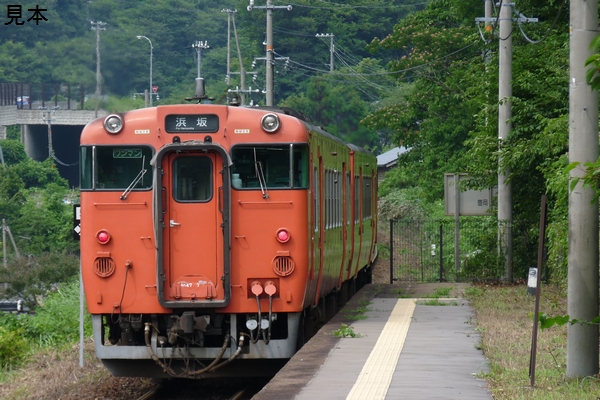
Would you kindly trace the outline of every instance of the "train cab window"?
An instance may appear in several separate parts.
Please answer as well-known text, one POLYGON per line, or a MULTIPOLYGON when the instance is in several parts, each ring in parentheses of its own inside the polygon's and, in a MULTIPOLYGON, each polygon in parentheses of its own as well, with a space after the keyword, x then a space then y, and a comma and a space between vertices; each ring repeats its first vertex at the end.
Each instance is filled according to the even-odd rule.
POLYGON ((150 172, 150 161, 152 157, 152 148, 148 146, 83 146, 80 152, 80 189, 114 190, 120 191, 130 188, 134 190, 138 189, 146 190, 152 188, 152 176, 150 172))
POLYGON ((183 202, 202 202, 210 200, 212 196, 212 162, 210 158, 205 156, 182 156, 175 159, 173 165, 173 196, 176 201, 183 202))
POLYGON ((232 184, 235 189, 262 189, 308 188, 309 177, 308 168, 308 146, 303 144, 275 144, 271 145, 239 145, 232 148, 232 184))

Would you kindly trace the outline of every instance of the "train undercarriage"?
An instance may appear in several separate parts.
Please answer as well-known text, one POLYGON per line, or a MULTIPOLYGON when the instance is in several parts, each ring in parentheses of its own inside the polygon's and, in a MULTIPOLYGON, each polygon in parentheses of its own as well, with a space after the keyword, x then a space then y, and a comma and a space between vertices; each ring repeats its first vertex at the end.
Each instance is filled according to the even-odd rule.
POLYGON ((332 292, 322 298, 317 307, 310 307, 299 313, 274 313, 269 316, 272 323, 268 323, 269 314, 222 314, 204 309, 184 310, 171 314, 115 314, 93 315, 92 320, 96 354, 114 376, 145 376, 155 378, 186 378, 197 379, 213 377, 244 376, 268 376, 275 372, 335 314, 357 290, 370 281, 370 267, 361 271, 357 279, 346 281, 340 290, 332 292))

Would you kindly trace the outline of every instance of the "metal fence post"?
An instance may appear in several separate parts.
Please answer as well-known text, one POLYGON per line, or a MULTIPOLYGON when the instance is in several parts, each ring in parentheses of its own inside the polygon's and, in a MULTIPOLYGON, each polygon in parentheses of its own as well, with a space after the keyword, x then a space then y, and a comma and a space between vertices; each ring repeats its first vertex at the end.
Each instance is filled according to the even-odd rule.
POLYGON ((440 222, 440 227, 439 231, 440 237, 439 241, 440 245, 439 244, 440 249, 439 252, 440 256, 439 261, 439 281, 442 282, 443 280, 443 223, 440 222))
POLYGON ((389 243, 390 253, 390 284, 393 284, 393 255, 394 251, 393 244, 393 219, 390 219, 390 239, 389 243))

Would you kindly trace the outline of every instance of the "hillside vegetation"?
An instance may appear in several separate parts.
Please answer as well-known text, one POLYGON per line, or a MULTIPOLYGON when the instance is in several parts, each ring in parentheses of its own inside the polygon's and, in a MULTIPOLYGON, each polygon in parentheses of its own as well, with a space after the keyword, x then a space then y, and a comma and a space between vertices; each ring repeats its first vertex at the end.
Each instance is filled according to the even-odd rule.
MULTIPOLYGON (((569 42, 568 2, 561 0, 520 0, 517 11, 540 22, 513 28, 512 131, 502 145, 502 158, 499 162, 498 133, 498 28, 486 30, 474 21, 485 14, 481 0, 362 0, 351 0, 343 4, 321 0, 295 0, 292 10, 274 9, 275 79, 275 104, 298 109, 333 134, 378 153, 398 145, 409 148, 379 188, 385 205, 421 215, 443 199, 443 173, 469 173, 474 188, 487 188, 497 185, 497 170, 509 171, 513 189, 513 220, 529 221, 522 229, 527 232, 538 228, 541 195, 546 193, 549 207, 548 226, 548 267, 550 280, 560 287, 566 282, 568 226, 567 219, 568 188, 569 42), (316 38, 317 33, 334 34, 333 71, 330 71, 330 37, 316 38)), ((83 84, 91 97, 96 83, 96 32, 90 29, 90 20, 108 23, 100 34, 102 93, 111 99, 117 112, 144 105, 131 97, 148 87, 150 44, 135 37, 142 34, 153 41, 153 83, 159 87, 160 104, 178 103, 192 92, 192 83, 197 74, 197 55, 190 46, 198 40, 207 41, 211 48, 201 52, 201 74, 207 81, 207 93, 222 105, 227 102, 227 90, 240 87, 240 74, 233 74, 227 85, 227 9, 238 10, 234 15, 243 67, 257 75, 247 74, 247 87, 264 89, 265 11, 257 8, 247 12, 248 1, 184 0, 167 1, 97 0, 89 2, 65 0, 47 2, 46 21, 4 25, 0 32, 0 75, 4 82, 83 84)), ((15 127, 2 143, 6 167, 0 168, 0 217, 6 221, 25 260, 16 258, 10 242, 7 247, 9 267, 2 271, 2 279, 10 283, 8 295, 25 297, 32 307, 58 282, 66 282, 77 272, 77 244, 71 240, 72 198, 77 198, 58 174, 53 159, 38 163, 27 158, 15 127)), ((34 329, 11 320, 0 325, 11 343, 18 336, 34 340, 23 333, 34 329)), ((231 25, 231 72, 241 71, 231 25)), ((528 265, 515 265, 514 279, 526 278, 528 265)), ((596 183, 600 165, 589 166, 589 182, 596 183)), ((261 93, 248 96, 254 104, 265 104, 261 93)), ((2 364, 10 370, 15 355, 9 354, 2 364)), ((276 7, 291 4, 277 0, 276 7)), ((598 59, 589 67, 598 69, 598 59)), ((3 10, 12 3, 2 1, 3 10)))

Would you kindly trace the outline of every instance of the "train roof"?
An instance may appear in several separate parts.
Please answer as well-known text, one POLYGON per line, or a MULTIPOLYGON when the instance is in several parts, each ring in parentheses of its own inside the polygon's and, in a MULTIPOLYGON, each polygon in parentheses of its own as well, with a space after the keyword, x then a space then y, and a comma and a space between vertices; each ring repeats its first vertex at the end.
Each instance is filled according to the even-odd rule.
POLYGON ((262 106, 260 107, 254 107, 258 109, 279 113, 292 116, 299 119, 304 122, 307 127, 312 131, 317 132, 320 134, 347 146, 353 151, 358 153, 362 153, 374 156, 373 153, 361 147, 344 141, 340 138, 326 131, 322 126, 314 125, 309 117, 303 113, 288 107, 270 107, 262 106))

